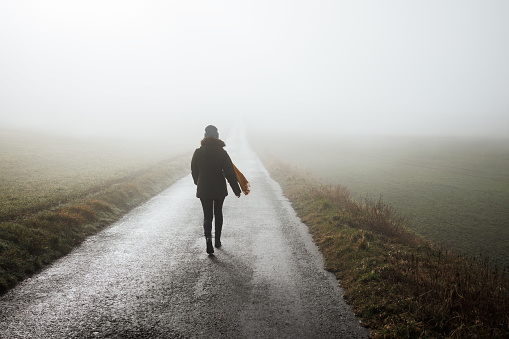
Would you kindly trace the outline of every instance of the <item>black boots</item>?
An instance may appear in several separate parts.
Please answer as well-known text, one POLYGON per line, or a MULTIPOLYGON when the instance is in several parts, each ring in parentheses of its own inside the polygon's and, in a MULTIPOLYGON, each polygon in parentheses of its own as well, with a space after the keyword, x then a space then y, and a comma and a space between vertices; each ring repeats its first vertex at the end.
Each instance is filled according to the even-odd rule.
POLYGON ((206 250, 208 254, 212 254, 214 253, 214 249, 212 245, 212 238, 207 237, 206 240, 207 249, 206 250))
MULTIPOLYGON (((212 238, 210 237, 206 237, 206 250, 209 255, 214 253, 214 249, 212 245, 212 238)), ((216 233, 214 246, 217 248, 219 248, 221 247, 220 234, 218 234, 216 233)))
POLYGON ((221 243, 220 239, 221 235, 221 231, 216 228, 215 237, 215 246, 216 248, 220 248, 221 247, 221 243))

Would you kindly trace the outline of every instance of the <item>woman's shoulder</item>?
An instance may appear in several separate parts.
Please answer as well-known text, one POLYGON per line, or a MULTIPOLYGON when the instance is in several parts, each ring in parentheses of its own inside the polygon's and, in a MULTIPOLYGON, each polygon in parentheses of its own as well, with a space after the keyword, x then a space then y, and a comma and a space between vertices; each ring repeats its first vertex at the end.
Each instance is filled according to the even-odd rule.
POLYGON ((201 142, 201 146, 214 146, 221 147, 221 148, 225 147, 225 143, 221 139, 211 138, 204 138, 201 142))

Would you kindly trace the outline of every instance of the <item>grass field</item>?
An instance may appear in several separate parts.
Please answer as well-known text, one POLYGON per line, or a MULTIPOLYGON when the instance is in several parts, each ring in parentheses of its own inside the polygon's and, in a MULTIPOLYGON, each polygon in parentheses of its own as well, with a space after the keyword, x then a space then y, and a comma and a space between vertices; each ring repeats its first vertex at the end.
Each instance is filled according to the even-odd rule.
POLYGON ((345 292, 344 297, 366 327, 371 328, 371 338, 506 338, 509 334, 509 277, 505 271, 485 260, 471 259, 440 248, 414 234, 408 232, 405 219, 392 207, 379 200, 355 199, 346 188, 340 185, 324 185, 310 173, 296 166, 263 153, 262 159, 271 176, 278 182, 300 218, 309 228, 315 242, 324 256, 325 268, 335 274, 345 292))
POLYGON ((108 225, 128 211, 166 188, 189 172, 189 155, 178 155, 178 149, 164 146, 106 140, 79 140, 72 138, 29 134, 17 131, 0 131, 0 294, 55 259, 67 253, 87 237, 108 225))
POLYGON ((83 140, 67 137, 62 137, 16 131, 5 131, 0 131, 0 220, 8 220, 30 212, 47 208, 97 191, 144 168, 151 166, 160 161, 178 155, 169 148, 155 149, 132 142, 128 143, 112 140, 83 140))
POLYGON ((329 140, 265 137, 262 142, 254 137, 252 142, 281 159, 297 164, 319 176, 323 182, 346 186, 355 197, 377 199, 382 196, 383 200, 401 212, 407 219, 411 229, 426 238, 445 247, 470 256, 481 255, 504 265, 509 265, 509 140, 495 140, 467 138, 425 138, 413 137, 373 138, 333 138, 329 140))

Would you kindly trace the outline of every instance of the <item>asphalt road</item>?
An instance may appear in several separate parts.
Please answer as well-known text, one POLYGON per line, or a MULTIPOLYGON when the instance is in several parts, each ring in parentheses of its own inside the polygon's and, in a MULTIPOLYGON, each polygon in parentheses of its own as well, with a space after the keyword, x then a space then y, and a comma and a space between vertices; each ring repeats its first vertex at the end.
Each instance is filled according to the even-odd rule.
POLYGON ((227 148, 234 162, 252 183, 252 193, 239 199, 230 192, 224 205, 223 247, 210 256, 206 254, 202 226, 202 210, 190 175, 182 179, 99 234, 91 237, 71 253, 0 298, 0 338, 7 338, 233 338, 362 338, 368 336, 368 331, 362 327, 342 298, 342 293, 334 276, 323 269, 323 261, 305 225, 300 222, 278 185, 271 178, 249 147, 239 135, 227 139, 227 148))

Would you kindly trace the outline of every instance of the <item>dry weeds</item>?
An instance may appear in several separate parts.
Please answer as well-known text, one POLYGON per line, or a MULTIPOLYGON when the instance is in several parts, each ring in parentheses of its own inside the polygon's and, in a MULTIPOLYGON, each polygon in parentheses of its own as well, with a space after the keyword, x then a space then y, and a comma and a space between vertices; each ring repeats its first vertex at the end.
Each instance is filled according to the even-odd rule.
POLYGON ((309 227, 317 244, 324 255, 327 269, 335 273, 345 291, 345 297, 366 326, 373 328, 372 336, 377 338, 426 337, 461 338, 500 338, 509 336, 509 278, 507 271, 491 264, 488 259, 464 257, 438 247, 409 232, 405 226, 406 220, 393 208, 384 203, 381 198, 376 201, 355 201, 346 188, 341 186, 325 186, 314 180, 310 180, 310 174, 301 172, 297 167, 271 160, 265 162, 270 172, 280 184, 301 218, 309 227))

